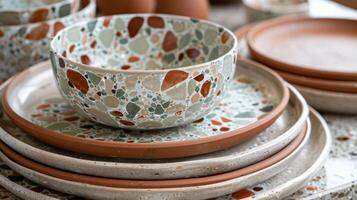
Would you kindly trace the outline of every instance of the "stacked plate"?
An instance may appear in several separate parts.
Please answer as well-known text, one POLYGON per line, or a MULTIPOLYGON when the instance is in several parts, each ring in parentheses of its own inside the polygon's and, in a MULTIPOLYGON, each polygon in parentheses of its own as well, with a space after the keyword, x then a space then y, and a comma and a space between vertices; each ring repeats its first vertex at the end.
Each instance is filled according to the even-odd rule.
POLYGON ((241 39, 240 46, 242 52, 241 56, 253 59, 273 69, 277 72, 286 80, 296 86, 306 99, 310 105, 319 110, 338 113, 357 114, 357 107, 354 105, 357 100, 357 58, 355 54, 357 51, 357 21, 344 19, 313 18, 301 16, 302 17, 284 17, 246 26, 237 31, 236 34, 241 39))
MULTIPOLYGON (((189 199, 204 199, 225 195, 271 178, 276 181, 268 181, 260 186, 265 189, 254 195, 265 197, 276 194, 270 192, 276 190, 283 197, 296 190, 320 168, 328 154, 330 141, 327 127, 323 119, 314 111, 308 121, 308 108, 303 98, 294 88, 290 86, 290 99, 285 85, 275 73, 259 65, 248 61, 240 60, 238 68, 241 74, 236 77, 227 96, 216 109, 200 121, 182 127, 160 130, 155 133, 108 128, 87 120, 77 115, 62 98, 51 75, 50 62, 42 63, 25 71, 2 86, 2 116, 0 120, 1 128, 1 158, 5 164, 26 178, 11 179, 14 173, 6 167, 1 167, 5 187, 10 187, 10 183, 16 185, 11 191, 18 195, 30 195, 39 198, 45 195, 56 197, 65 195, 46 190, 39 190, 40 195, 26 189, 38 188, 37 184, 66 193, 96 199, 137 199, 143 196, 150 198, 189 199), (252 137, 246 142, 223 151, 190 157, 185 157, 192 154, 188 151, 174 151, 182 147, 200 145, 213 141, 218 145, 226 145, 220 141, 227 137, 244 137, 252 137), (137 157, 137 159, 104 158, 95 156, 102 148, 120 157, 137 157), (82 148, 62 146, 63 142, 72 143, 68 138, 83 144, 83 154, 71 153, 82 148), (57 137, 55 141, 62 150, 39 141, 51 137, 57 137), (160 148, 167 153, 154 154, 151 148, 160 148), (90 145, 96 145, 98 151, 91 152, 90 145), (144 159, 153 158, 182 157, 174 159, 144 159), (27 178, 35 183, 27 184, 27 178), (31 127, 24 125, 30 123, 31 127)), ((202 152, 210 151, 201 147, 202 152)), ((242 191, 233 195, 240 195, 242 191)))
POLYGON ((297 190, 321 168, 329 152, 331 140, 325 121, 314 111, 309 114, 309 109, 304 99, 295 88, 286 84, 274 71, 254 62, 239 58, 236 65, 236 40, 233 34, 223 27, 208 22, 167 15, 151 15, 135 14, 100 18, 66 28, 56 35, 51 44, 51 63, 45 62, 33 66, 7 81, 0 88, 1 98, 0 117, 0 157, 2 161, 0 169, 0 183, 7 189, 24 199, 45 199, 49 198, 72 199, 76 196, 93 199, 226 199, 250 197, 268 199, 286 196, 297 190), (110 68, 114 63, 121 68, 117 69, 110 68))
POLYGON ((13 1, 0 1, 0 83, 4 82, 13 75, 27 67, 49 58, 48 49, 48 45, 51 39, 58 31, 67 26, 76 22, 90 18, 95 16, 95 0, 46 0, 30 1, 17 0, 13 1))

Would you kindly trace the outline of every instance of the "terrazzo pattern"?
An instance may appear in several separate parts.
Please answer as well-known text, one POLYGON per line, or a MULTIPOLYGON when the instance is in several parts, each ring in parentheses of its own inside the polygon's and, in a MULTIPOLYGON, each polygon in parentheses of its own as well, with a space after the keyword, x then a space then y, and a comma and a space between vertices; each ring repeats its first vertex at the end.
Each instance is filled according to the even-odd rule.
POLYGON ((8 1, 4 0, 0 2, 0 26, 11 25, 18 25, 22 24, 42 22, 53 19, 64 17, 70 14, 75 12, 79 10, 78 0, 40 0, 32 1, 34 0, 26 1, 22 0, 8 1))
POLYGON ((91 18, 95 15, 95 0, 82 0, 80 5, 85 5, 87 6, 77 13, 69 16, 44 22, 21 25, 7 26, 0 26, 0 83, 5 81, 14 74, 21 71, 30 66, 44 60, 49 59, 49 53, 48 48, 50 40, 57 32, 70 24, 91 18))
POLYGON ((231 130, 235 130, 257 121, 261 117, 270 112, 278 104, 277 99, 268 98, 269 90, 262 84, 257 83, 245 77, 241 76, 230 85, 230 91, 221 102, 211 113, 191 124, 184 126, 161 130, 153 132, 149 131, 131 131, 123 129, 116 129, 94 123, 80 116, 60 97, 52 97, 46 100, 41 104, 34 106, 33 110, 29 115, 29 119, 36 124, 66 134, 84 138, 90 138, 100 140, 134 143, 154 143, 170 141, 182 141, 208 137, 224 133, 231 130))
POLYGON ((236 59, 235 49, 236 41, 232 33, 220 26, 192 19, 167 15, 120 15, 101 18, 69 28, 58 34, 52 43, 52 62, 54 73, 61 93, 75 109, 94 121, 110 126, 131 129, 157 129, 177 126, 189 123, 199 119, 211 111, 224 93, 227 85, 233 77, 236 59), (96 67, 86 67, 81 65, 90 65, 96 67), (108 71, 103 69, 108 69, 116 71, 108 71))

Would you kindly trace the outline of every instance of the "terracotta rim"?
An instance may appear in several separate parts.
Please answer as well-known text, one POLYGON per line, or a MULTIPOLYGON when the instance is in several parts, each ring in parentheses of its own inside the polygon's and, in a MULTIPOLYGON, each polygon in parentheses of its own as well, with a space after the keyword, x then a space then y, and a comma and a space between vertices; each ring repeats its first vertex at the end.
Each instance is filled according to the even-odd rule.
POLYGON ((279 70, 287 71, 298 74, 303 75, 309 74, 309 75, 314 77, 321 78, 337 80, 342 80, 357 81, 357 72, 345 72, 329 70, 321 69, 314 69, 308 66, 303 66, 291 64, 285 62, 281 60, 272 58, 259 50, 256 46, 255 39, 264 31, 270 28, 291 23, 297 22, 312 21, 316 21, 333 23, 337 24, 342 22, 347 23, 355 23, 357 26, 357 20, 345 19, 321 18, 313 18, 304 16, 292 17, 283 17, 262 22, 255 26, 251 28, 247 34, 247 39, 248 47, 252 57, 258 61, 267 65, 275 68, 279 70))
POLYGON ((85 175, 64 171, 54 168, 49 167, 28 159, 22 156, 14 151, 2 142, 0 144, 1 151, 12 160, 25 167, 50 176, 65 180, 101 186, 120 188, 165 188, 184 187, 206 185, 221 182, 247 175, 269 167, 282 160, 295 151, 303 142, 308 130, 307 123, 305 123, 304 129, 289 145, 279 152, 268 158, 255 164, 230 172, 206 177, 182 179, 162 180, 154 181, 156 180, 140 180, 118 179, 98 177, 85 175))
POLYGON ((15 76, 6 88, 3 96, 2 103, 5 112, 16 125, 30 135, 45 143, 64 149, 72 151, 96 156, 129 158, 144 159, 173 158, 186 157, 223 150, 238 144, 255 136, 275 122, 277 118, 281 115, 288 103, 289 99, 289 91, 287 86, 281 77, 271 70, 265 67, 246 60, 242 60, 243 62, 254 65, 256 69, 270 73, 276 80, 282 88, 283 96, 280 102, 274 110, 257 121, 244 127, 234 130, 222 134, 204 138, 186 141, 166 142, 149 144, 137 143, 130 143, 106 141, 100 141, 93 139, 81 138, 64 134, 44 128, 30 122, 15 112, 8 101, 8 97, 10 92, 9 88, 16 84, 22 76, 26 76, 27 70, 15 76))
POLYGON ((357 93, 357 82, 349 81, 338 81, 323 79, 308 77, 277 70, 275 71, 287 81, 293 84, 319 89, 337 92, 356 93, 357 93))

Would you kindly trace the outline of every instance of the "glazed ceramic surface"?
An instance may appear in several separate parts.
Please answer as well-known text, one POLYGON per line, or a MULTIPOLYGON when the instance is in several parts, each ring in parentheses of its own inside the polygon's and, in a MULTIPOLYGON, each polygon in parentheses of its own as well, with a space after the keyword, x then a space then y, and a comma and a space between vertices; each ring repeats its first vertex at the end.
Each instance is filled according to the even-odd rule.
MULTIPOLYGON (((310 127, 305 134, 301 134, 290 144, 282 151, 270 158, 259 163, 248 167, 251 169, 259 169, 259 165, 262 166, 262 164, 273 160, 277 161, 276 163, 268 167, 267 166, 255 172, 225 181, 217 183, 205 185, 199 185, 194 187, 164 188, 139 189, 135 188, 118 188, 98 186, 91 184, 83 184, 79 182, 75 182, 61 179, 46 175, 22 166, 13 161, 1 153, 1 159, 14 170, 35 182, 42 184, 45 183, 46 187, 55 188, 60 191, 91 198, 98 199, 113 199, 117 198, 124 199, 136 199, 143 196, 149 199, 158 199, 162 198, 171 199, 205 199, 227 194, 242 187, 259 182, 273 176, 283 170, 296 158, 307 142, 310 135, 310 127), (278 161, 277 157, 284 157, 282 160, 278 161), (288 150, 293 150, 289 152, 288 150)), ((14 159, 23 164, 34 162, 18 155, 10 149, 5 148, 2 144, 2 149, 10 156, 14 159)), ((60 173, 69 173, 44 166, 37 163, 31 163, 32 167, 37 168, 41 171, 46 173, 54 170, 60 173)), ((71 179, 80 180, 77 174, 70 174, 71 179)), ((107 183, 115 180, 114 179, 110 179, 103 183, 109 184, 107 183)), ((238 170, 227 174, 237 174, 238 170)), ((311 126, 309 120, 307 128, 311 126)), ((175 182, 179 182, 182 180, 172 180, 175 182)), ((249 170, 244 167, 243 171, 249 170)), ((220 175, 220 176, 224 176, 228 173, 220 175)), ((186 181, 193 179, 183 179, 186 181)), ((136 186, 140 186, 142 185, 134 184, 136 186)), ((204 179, 208 179, 211 177, 207 177, 204 179)))
MULTIPOLYGON (((224 197, 217 198, 217 200, 230 200, 246 198, 249 199, 282 199, 295 192, 300 188, 302 188, 307 182, 313 178, 315 179, 315 176, 325 163, 329 155, 330 149, 331 151, 332 141, 331 134, 328 126, 322 116, 315 111, 311 110, 310 118, 312 125, 312 133, 306 146, 292 164, 283 172, 259 184, 244 189, 224 197)), ((287 198, 291 200, 291 197, 287 198)))
POLYGON ((7 90, 7 95, 3 95, 4 99, 4 108, 11 119, 25 131, 40 140, 64 149, 88 154, 109 157, 120 157, 145 159, 152 158, 167 158, 182 157, 190 155, 197 155, 224 149, 235 145, 253 137, 268 127, 278 118, 288 104, 289 94, 287 87, 280 78, 268 69, 246 62, 240 62, 243 74, 235 78, 230 87, 230 91, 216 109, 204 118, 186 126, 158 131, 126 131, 122 129, 113 129, 96 124, 81 117, 63 101, 54 83, 48 63, 43 63, 24 72, 12 81, 7 90), (31 95, 23 96, 24 92, 31 95))
POLYGON ((298 14, 307 13, 309 10, 309 1, 307 0, 243 0, 243 4, 244 4, 246 10, 245 11, 247 17, 250 22, 261 20, 268 19, 283 15, 292 14, 298 14))
POLYGON ((86 175, 59 170, 56 168, 52 168, 33 161, 22 156, 1 142, 1 149, 6 156, 23 166, 51 176, 65 180, 94 185, 117 188, 151 188, 149 189, 156 188, 161 189, 200 186, 210 184, 219 183, 250 174, 266 168, 278 162, 291 154, 300 144, 304 139, 306 132, 310 131, 310 127, 305 126, 301 133, 291 143, 278 153, 264 160, 241 169, 221 174, 203 177, 179 179, 159 180, 141 180, 119 179, 106 178, 86 175))
MULTIPOLYGON (((330 80, 326 79, 309 77, 291 73, 278 70, 274 70, 281 76, 290 83, 299 85, 312 88, 337 92, 350 93, 357 93, 357 81, 350 81, 330 80)), ((246 38, 247 34, 251 28, 259 23, 252 23, 244 26, 238 29, 235 33, 238 40, 238 56, 245 58, 252 59, 247 45, 246 38)))
POLYGON ((95 14, 95 0, 82 0, 81 5, 85 7, 75 14, 74 14, 61 18, 51 20, 44 22, 10 26, 0 26, 0 84, 16 73, 32 65, 49 58, 49 48, 48 48, 50 40, 59 30, 70 24, 93 17, 95 14))
POLYGON ((9 25, 15 25, 42 22, 53 19, 65 17, 75 12, 79 9, 79 1, 75 0, 32 0, 28 1, 20 0, 10 1, 4 0, 0 2, 0 26, 9 25))
POLYGON ((209 22, 171 15, 134 14, 136 15, 121 15, 99 18, 95 20, 72 26, 60 32, 53 40, 51 44, 52 65, 59 89, 63 97, 81 114, 94 121, 110 126, 131 129, 159 129, 177 126, 189 123, 199 119, 208 114, 217 104, 224 94, 227 86, 234 75, 237 42, 234 36, 228 29, 209 22))
MULTIPOLYGON (((302 97, 294 88, 290 88, 291 94, 289 103, 285 111, 273 125, 254 138, 244 143, 227 150, 201 156, 192 157, 173 160, 167 162, 163 161, 149 160, 145 161, 139 160, 107 159, 82 155, 60 150, 44 144, 34 139, 13 124, 4 112, 0 120, 0 126, 4 129, 0 129, 0 139, 16 151, 25 156, 41 163, 54 167, 78 173, 98 176, 118 178, 137 179, 166 179, 183 178, 205 176, 234 170, 262 160, 282 149, 300 132, 308 115, 308 108, 306 103, 302 97)), ((243 75, 245 71, 238 68, 243 75)), ((57 116, 54 112, 51 116, 57 116)), ((62 123, 68 122, 64 120, 62 123)))
MULTIPOLYGON (((230 200, 248 197, 255 199, 261 199, 282 198, 301 187, 310 179, 314 176, 313 180, 307 184, 307 189, 301 190, 288 198, 297 199, 315 194, 316 192, 310 188, 316 188, 315 184, 325 180, 319 172, 315 177, 316 172, 322 165, 327 157, 330 150, 331 140, 331 136, 325 122, 316 112, 312 111, 311 117, 312 127, 312 134, 306 146, 298 156, 285 171, 262 183, 239 191, 227 196, 217 198, 217 200, 230 200), (308 156, 301 156, 303 155, 310 155, 308 156)), ((2 164, 0 168, 0 173, 4 176, 0 178, 2 185, 7 189, 17 195, 21 195, 26 194, 27 199, 30 195, 36 197, 33 199, 47 198, 64 199, 69 200, 74 198, 74 196, 56 192, 52 190, 46 189, 32 182, 13 171, 4 164, 2 164)), ((335 193, 334 197, 341 196, 341 193, 335 193)), ((342 148, 337 148, 337 145, 336 148, 342 150, 342 148)), ((327 119, 333 118, 332 116, 327 119)), ((339 130, 340 128, 335 129, 339 130)))
POLYGON ((357 49, 357 20, 320 18, 313 18, 301 16, 299 17, 288 17, 266 21, 255 26, 250 30, 247 36, 248 44, 252 57, 260 62, 277 69, 280 70, 298 74, 327 79, 357 81, 357 59, 356 55, 357 49))
POLYGON ((309 104, 316 109, 320 111, 331 112, 331 113, 352 114, 357 114, 357 109, 356 105, 357 99, 357 94, 336 92, 323 90, 322 90, 311 88, 295 85, 295 86, 301 93, 309 104))

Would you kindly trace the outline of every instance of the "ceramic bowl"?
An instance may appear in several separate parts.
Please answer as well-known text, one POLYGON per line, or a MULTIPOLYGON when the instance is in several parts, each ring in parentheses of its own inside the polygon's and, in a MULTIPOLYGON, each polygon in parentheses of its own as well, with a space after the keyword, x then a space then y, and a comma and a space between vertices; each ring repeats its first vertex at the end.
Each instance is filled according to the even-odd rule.
POLYGON ((48 47, 52 37, 60 30, 65 27, 76 22, 94 17, 95 13, 95 0, 81 0, 80 11, 74 14, 69 15, 66 17, 55 19, 43 22, 19 25, 7 26, 0 26, 0 83, 4 81, 16 73, 32 65, 49 58, 48 47))
POLYGON ((0 25, 15 25, 40 22, 63 17, 67 16, 72 13, 78 11, 79 7, 79 1, 75 0, 39 0, 33 1, 15 0, 10 1, 0 1, 0 25))
POLYGON ((59 90, 63 96, 76 111, 94 121, 110 126, 131 129, 159 129, 177 126, 189 123, 199 119, 211 111, 222 97, 228 83, 233 77, 235 69, 237 41, 233 33, 219 25, 195 19, 170 15, 136 14, 104 17, 91 21, 74 25, 63 30, 57 34, 51 43, 51 54, 53 70, 59 90))

